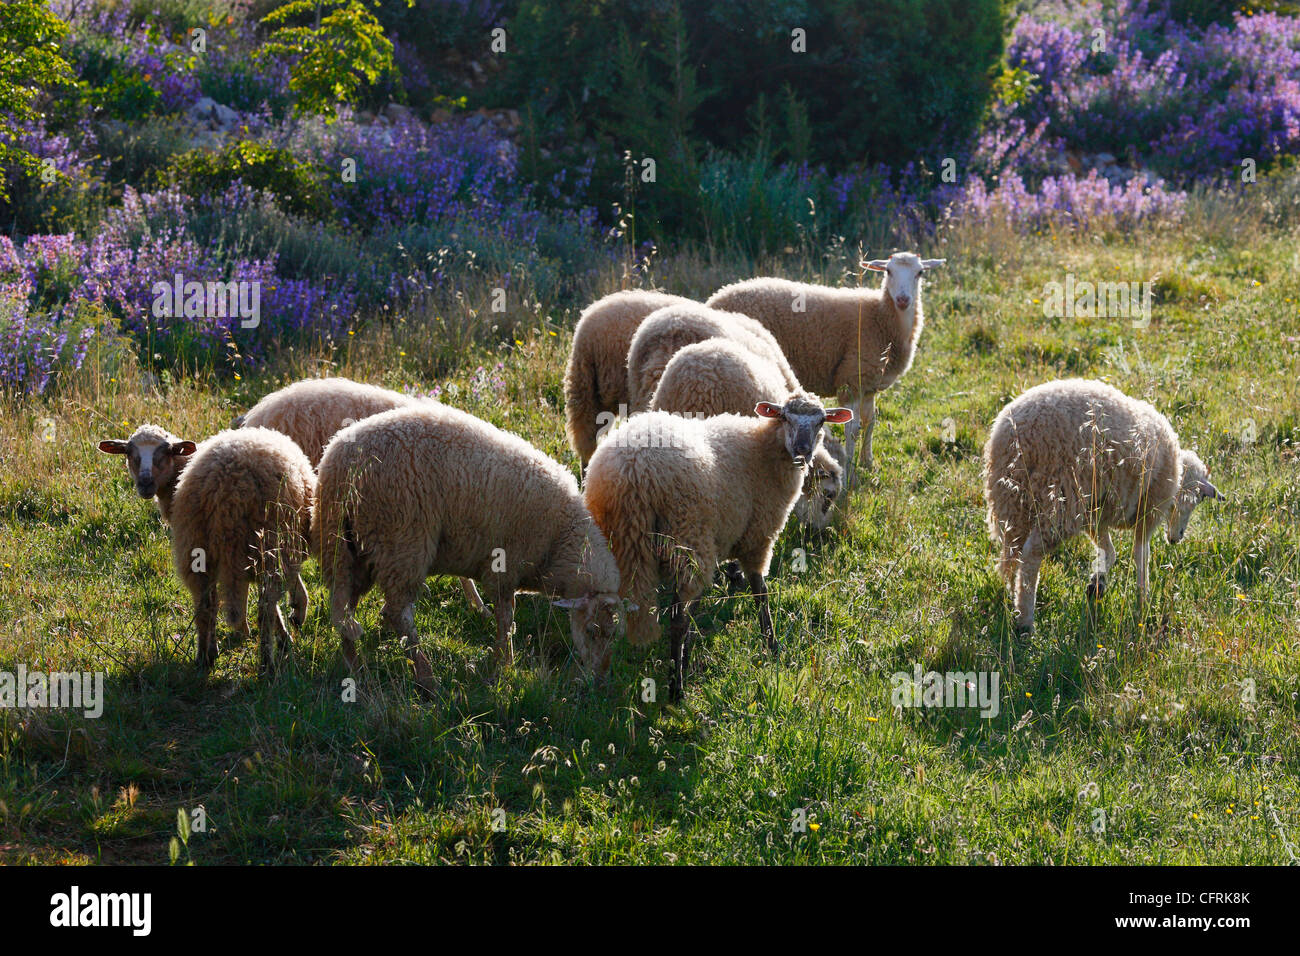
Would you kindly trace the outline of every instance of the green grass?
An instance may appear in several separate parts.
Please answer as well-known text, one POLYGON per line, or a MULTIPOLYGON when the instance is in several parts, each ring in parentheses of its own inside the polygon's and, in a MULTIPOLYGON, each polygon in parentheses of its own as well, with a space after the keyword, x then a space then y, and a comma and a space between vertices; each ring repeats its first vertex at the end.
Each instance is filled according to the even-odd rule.
MULTIPOLYGON (((153 418, 194 439, 216 431, 261 394, 309 370, 316 356, 298 354, 251 381, 176 381, 163 397, 89 373, 54 397, 0 409, 0 669, 106 670, 107 707, 98 721, 62 712, 0 711, 0 861, 166 862, 179 808, 204 807, 209 824, 180 855, 198 862, 1285 863, 1300 840, 1300 595, 1300 447, 1300 281, 1293 234, 1268 229, 1237 242, 1191 224, 1178 235, 1013 239, 996 231, 947 236, 948 267, 925 287, 927 325, 912 372, 881 399, 875 462, 836 529, 816 540, 787 527, 772 570, 773 616, 786 653, 778 664, 762 653, 752 602, 713 591, 702 607, 703 634, 683 705, 642 701, 642 679, 668 677, 655 656, 620 646, 605 684, 586 682, 567 651, 567 621, 541 598, 521 598, 515 668, 495 674, 489 666, 492 626, 469 611, 454 579, 433 578, 416 616, 440 684, 432 701, 420 700, 394 639, 378 637, 378 598, 366 598, 363 700, 343 702, 343 668, 314 563, 306 571, 314 605, 285 674, 260 680, 254 642, 228 647, 207 682, 195 676, 191 607, 170 569, 169 539, 152 506, 133 496, 120 464, 91 444, 153 418), (1084 595, 1090 550, 1076 541, 1044 565, 1036 636, 1018 641, 984 524, 979 451, 996 410, 1027 385, 1074 374, 1100 377, 1159 406, 1203 457, 1229 501, 1200 508, 1182 545, 1155 544, 1151 607, 1138 614, 1127 540, 1109 594, 1090 611, 1084 595), (1046 319, 1034 300, 1069 271, 1092 280, 1161 278, 1151 327, 1137 330, 1125 319, 1046 319), (1002 710, 989 721, 967 711, 892 709, 890 674, 923 669, 998 671, 1002 710), (55 419, 56 441, 42 442, 40 419, 55 419), (808 568, 795 573, 794 548, 805 548, 808 568), (940 440, 949 417, 958 441, 940 440), (791 827, 798 808, 811 826, 791 827)), ((572 316, 530 316, 501 347, 471 347, 444 379, 423 328, 392 323, 359 331, 336 370, 393 386, 456 381, 459 405, 525 437, 569 465, 559 385, 572 316), (469 382, 476 365, 505 363, 506 395, 474 398, 469 382)), ((671 290, 702 294, 754 266, 698 252, 657 264, 671 290)), ((800 259, 762 263, 798 278, 825 266, 800 259)))

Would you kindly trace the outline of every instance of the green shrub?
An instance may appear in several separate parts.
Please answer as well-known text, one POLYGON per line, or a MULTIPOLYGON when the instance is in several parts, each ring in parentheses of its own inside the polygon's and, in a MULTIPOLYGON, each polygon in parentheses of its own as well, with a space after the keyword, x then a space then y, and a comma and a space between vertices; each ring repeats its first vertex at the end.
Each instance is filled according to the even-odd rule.
POLYGON ((309 164, 296 159, 289 151, 251 140, 242 140, 228 144, 222 151, 192 150, 175 157, 169 166, 168 177, 190 195, 219 195, 238 179, 251 188, 273 195, 279 206, 287 212, 319 219, 330 218, 332 210, 321 172, 309 164))

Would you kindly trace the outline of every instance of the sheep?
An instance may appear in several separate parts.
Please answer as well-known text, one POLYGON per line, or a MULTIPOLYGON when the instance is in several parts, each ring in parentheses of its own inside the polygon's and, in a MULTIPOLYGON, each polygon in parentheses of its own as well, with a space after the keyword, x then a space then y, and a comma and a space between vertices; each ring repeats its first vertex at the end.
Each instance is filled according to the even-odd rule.
POLYGON ((824 531, 835 517, 834 506, 844 488, 844 478, 846 458, 844 445, 828 428, 824 428, 822 443, 815 454, 794 510, 796 518, 803 526, 814 532, 824 531))
POLYGON ((589 509, 611 544, 628 606, 627 636, 632 645, 647 646, 659 632, 653 617, 660 577, 670 578, 674 588, 670 617, 670 695, 680 700, 692 639, 690 619, 719 559, 738 558, 759 609, 761 632, 772 655, 779 653, 768 605, 766 580, 773 547, 802 487, 805 467, 816 449, 824 422, 847 422, 853 413, 847 409, 825 409, 814 400, 796 396, 782 405, 762 401, 754 408, 758 418, 728 414, 692 420, 657 410, 633 417, 615 429, 597 449, 588 466, 585 495, 589 509))
POLYGON ((342 430, 332 438, 320 462, 318 501, 312 516, 312 539, 331 598, 331 617, 341 636, 344 656, 351 668, 357 669, 356 642, 362 631, 353 614, 358 601, 375 584, 384 594, 383 620, 402 637, 421 691, 431 690, 432 669, 420 649, 414 621, 414 600, 428 574, 443 573, 475 578, 492 591, 497 622, 496 655, 499 662, 511 663, 515 591, 538 591, 560 597, 556 603, 571 610, 572 643, 581 662, 599 679, 609 668, 619 591, 618 569, 603 536, 587 510, 572 474, 522 439, 459 410, 432 402, 375 415, 342 430))
MULTIPOLYGON (((777 366, 730 339, 710 339, 686 346, 674 354, 664 370, 650 402, 650 409, 699 416, 709 416, 727 413, 744 415, 751 414, 760 401, 785 401, 792 394, 803 395, 802 388, 791 389, 786 377, 777 366)), ((823 443, 816 447, 795 512, 802 523, 819 531, 829 524, 833 503, 840 490, 843 468, 834 458, 828 445, 832 443, 842 453, 842 445, 824 428, 823 443)), ((729 569, 728 576, 736 579, 729 569)))
POLYGON ((660 378, 674 355, 686 346, 712 339, 725 339, 735 342, 771 364, 784 382, 783 395, 800 392, 802 388, 775 338, 759 323, 741 314, 717 310, 692 302, 668 306, 649 315, 637 329, 627 354, 627 372, 629 407, 634 414, 649 408, 660 378))
POLYGON ((152 424, 143 424, 127 439, 103 439, 98 444, 99 451, 106 453, 123 455, 128 472, 139 496, 147 499, 154 498, 164 521, 170 525, 174 494, 178 479, 195 451, 195 442, 180 439, 165 429, 152 424))
MULTIPOLYGON (((833 396, 855 412, 855 419, 845 430, 848 463, 854 463, 859 430, 865 429, 861 452, 863 468, 874 469, 872 436, 876 419, 875 396, 895 383, 910 367, 924 323, 921 300, 921 274, 944 264, 945 259, 922 259, 910 252, 862 263, 864 269, 886 273, 880 288, 833 288, 768 277, 747 280, 728 285, 714 293, 704 304, 712 308, 742 313, 761 323, 774 335, 804 387, 818 395, 833 396)), ((850 483, 855 478, 850 466, 850 483)))
POLYGON ((218 654, 214 623, 219 599, 224 599, 229 625, 248 636, 247 595, 253 576, 259 578, 259 629, 262 669, 274 670, 273 641, 277 636, 282 653, 291 642, 277 603, 288 579, 296 627, 303 625, 309 600, 300 575, 315 479, 308 459, 290 438, 272 430, 256 428, 223 431, 199 444, 180 440, 155 425, 141 426, 126 442, 110 439, 99 442, 101 451, 124 455, 141 497, 156 496, 164 517, 171 526, 173 558, 177 573, 193 597, 198 636, 196 661, 201 671, 209 671, 218 654))
POLYGON ((1088 587, 1089 597, 1101 597, 1116 557, 1109 533, 1112 528, 1133 529, 1139 607, 1147 600, 1150 541, 1162 521, 1171 544, 1181 541, 1194 507, 1206 498, 1222 499, 1196 452, 1182 448, 1170 422, 1152 406, 1099 381, 1072 379, 1043 383, 1026 391, 1005 406, 996 417, 984 450, 984 479, 989 533, 1001 550, 998 567, 1014 599, 1018 632, 1032 633, 1039 568, 1047 552, 1082 532, 1095 543, 1096 555, 1088 587))
POLYGON ((567 364, 564 381, 566 428, 570 443, 584 468, 595 449, 602 416, 624 416, 628 405, 626 359, 633 335, 644 318, 654 311, 669 305, 689 303, 689 299, 664 293, 642 290, 619 291, 599 299, 584 310, 575 327, 571 353, 567 364))
MULTIPOLYGON (((348 425, 377 413, 418 404, 423 400, 405 394, 341 377, 302 380, 265 396, 244 415, 237 419, 234 427, 266 427, 287 435, 295 441, 307 456, 313 468, 318 466, 326 445, 337 432, 348 425)), ((478 611, 486 616, 490 615, 473 581, 463 577, 460 583, 469 602, 478 611)))

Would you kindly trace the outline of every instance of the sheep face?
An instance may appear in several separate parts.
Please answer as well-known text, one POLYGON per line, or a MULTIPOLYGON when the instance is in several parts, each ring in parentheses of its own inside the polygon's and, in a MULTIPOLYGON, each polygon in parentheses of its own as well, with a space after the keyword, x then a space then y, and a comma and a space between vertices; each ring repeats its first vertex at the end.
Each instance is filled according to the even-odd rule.
POLYGON ((568 608, 570 612, 571 635, 574 649, 582 665, 596 677, 601 679, 608 672, 614 642, 617 635, 617 615, 621 602, 617 595, 605 594, 595 594, 580 598, 554 602, 560 606, 568 608))
POLYGON ((1206 467, 1196 454, 1189 450, 1183 450, 1180 454, 1182 469, 1181 489, 1170 504, 1168 509, 1166 534, 1169 544, 1176 544, 1183 539, 1192 513, 1198 504, 1207 499, 1223 500, 1223 496, 1209 481, 1206 467))
MULTIPOLYGON (((805 478, 802 495, 796 506, 796 512, 802 524, 816 531, 824 530, 830 523, 834 505, 842 489, 843 467, 834 457, 816 454, 805 478)), ((824 437, 823 450, 827 447, 824 437)))
POLYGON ((888 260, 873 260, 862 263, 864 268, 885 273, 883 288, 886 294, 893 302, 898 311, 905 312, 918 300, 919 294, 920 278, 925 271, 942 266, 946 260, 942 259, 921 259, 913 253, 894 253, 888 260))
POLYGON ((103 453, 124 455, 128 471, 141 498, 152 498, 172 481, 183 467, 188 457, 196 452, 193 441, 181 440, 157 426, 142 425, 128 440, 111 439, 103 440, 97 445, 103 453))
POLYGON ((797 396, 790 398, 782 407, 768 402, 759 402, 755 407, 755 413, 760 417, 781 419, 785 447, 796 467, 804 467, 809 463, 821 440, 824 423, 845 423, 853 419, 853 412, 846 408, 825 409, 815 400, 797 396))

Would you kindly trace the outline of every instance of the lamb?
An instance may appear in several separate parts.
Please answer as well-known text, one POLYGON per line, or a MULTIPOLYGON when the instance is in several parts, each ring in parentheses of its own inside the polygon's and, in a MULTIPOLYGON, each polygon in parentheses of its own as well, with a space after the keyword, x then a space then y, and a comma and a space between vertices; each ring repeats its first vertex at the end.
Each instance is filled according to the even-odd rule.
MULTIPOLYGON (((295 441, 307 456, 313 468, 318 466, 326 445, 337 432, 348 425, 384 411, 419 404, 422 400, 394 391, 340 377, 302 380, 265 396, 236 422, 236 426, 269 428, 287 435, 295 441)), ((482 614, 489 614, 473 581, 462 577, 461 584, 469 603, 482 614)))
POLYGON ((153 424, 143 424, 127 439, 103 439, 98 444, 99 451, 106 453, 123 455, 128 472, 139 496, 147 499, 154 498, 165 523, 170 524, 176 485, 180 476, 196 449, 195 442, 180 439, 165 429, 153 424))
POLYGON ((566 369, 564 382, 566 427, 570 443, 584 467, 595 450, 603 413, 611 422, 614 416, 625 416, 628 403, 626 361, 633 335, 644 318, 654 311, 669 305, 690 303, 689 299, 664 293, 642 290, 619 291, 599 299, 583 311, 575 328, 571 352, 566 369))
POLYGON ((246 608, 249 585, 255 576, 259 584, 258 618, 262 669, 273 672, 275 639, 282 654, 291 642, 277 603, 288 580, 295 626, 302 627, 309 600, 299 572, 306 554, 306 537, 315 481, 309 461, 291 438, 263 427, 223 431, 196 446, 153 426, 142 426, 126 443, 111 439, 99 443, 103 452, 124 454, 141 497, 153 490, 171 527, 173 557, 177 572, 193 597, 198 635, 197 665, 206 673, 218 657, 215 625, 218 602, 223 599, 230 626, 247 634, 246 608))
POLYGON ((759 402, 755 417, 726 414, 704 419, 689 419, 658 411, 635 416, 618 427, 597 449, 588 466, 585 496, 592 515, 607 537, 618 564, 623 596, 629 601, 628 638, 633 645, 648 645, 659 632, 654 620, 657 587, 662 577, 670 578, 674 588, 670 621, 671 696, 680 699, 692 640, 691 618, 698 598, 710 583, 717 560, 735 556, 746 575, 759 610, 761 631, 772 654, 779 652, 768 606, 766 580, 774 544, 802 487, 805 469, 819 442, 823 422, 847 422, 853 414, 847 409, 824 409, 817 401, 796 396, 782 405, 759 402))
POLYGON ((692 302, 665 307, 649 315, 637 329, 627 354, 627 372, 629 407, 635 413, 649 408, 660 379, 673 356, 685 346, 713 339, 725 339, 735 342, 773 366, 784 382, 783 395, 802 392, 802 387, 776 340, 762 325, 744 315, 717 310, 692 302))
POLYGON ((360 598, 375 584, 384 595, 383 620, 401 636, 422 691, 431 690, 432 669, 420 649, 414 621, 414 600, 429 573, 453 574, 475 578, 492 592, 496 612, 498 661, 511 663, 515 591, 537 591, 560 597, 556 603, 570 609, 573 645, 579 659, 599 679, 608 669, 619 599, 619 571, 605 539, 586 508, 574 477, 562 466, 520 438, 461 411, 431 402, 378 414, 341 430, 330 442, 320 463, 318 497, 310 530, 325 582, 331 591, 331 612, 349 667, 357 668, 356 643, 362 631, 353 614, 360 598))
POLYGON ((832 522, 836 514, 834 507, 844 488, 844 478, 846 459, 844 445, 828 428, 824 428, 822 444, 815 454, 794 510, 796 518, 803 526, 814 532, 824 531, 832 522))
POLYGON ((1171 545, 1183 539, 1193 509, 1205 498, 1222 499, 1196 452, 1182 448, 1170 422, 1154 407, 1099 381, 1072 379, 1046 383, 1029 389, 1004 407, 994 421, 983 455, 989 533, 1001 549, 998 567, 1014 598, 1018 632, 1032 633, 1039 568, 1047 552, 1080 533, 1087 533, 1097 548, 1088 589, 1089 597, 1101 597, 1116 557, 1109 533, 1112 528, 1133 529, 1139 607, 1146 603, 1150 541, 1162 521, 1171 545))
POLYGON ((722 287, 705 302, 711 308, 743 313, 765 326, 775 337, 804 387, 821 396, 833 395, 855 412, 855 419, 845 430, 848 462, 854 462, 859 429, 865 429, 861 454, 864 469, 874 468, 872 437, 876 418, 875 395, 891 386, 910 368, 924 323, 921 300, 921 274, 944 264, 945 259, 921 259, 910 251, 863 263, 863 268, 886 273, 880 288, 832 288, 767 277, 747 280, 722 287))
MULTIPOLYGON (((783 401, 792 395, 788 380, 776 365, 760 357, 736 341, 718 338, 689 345, 674 354, 663 372, 650 403, 650 409, 699 416, 712 416, 726 413, 748 415, 762 401, 783 401)), ((823 441, 815 450, 795 512, 802 523, 819 531, 830 523, 832 506, 840 490, 843 468, 835 459, 829 446, 842 450, 841 443, 824 428, 823 441)), ((792 394, 807 397, 797 386, 792 394)))

